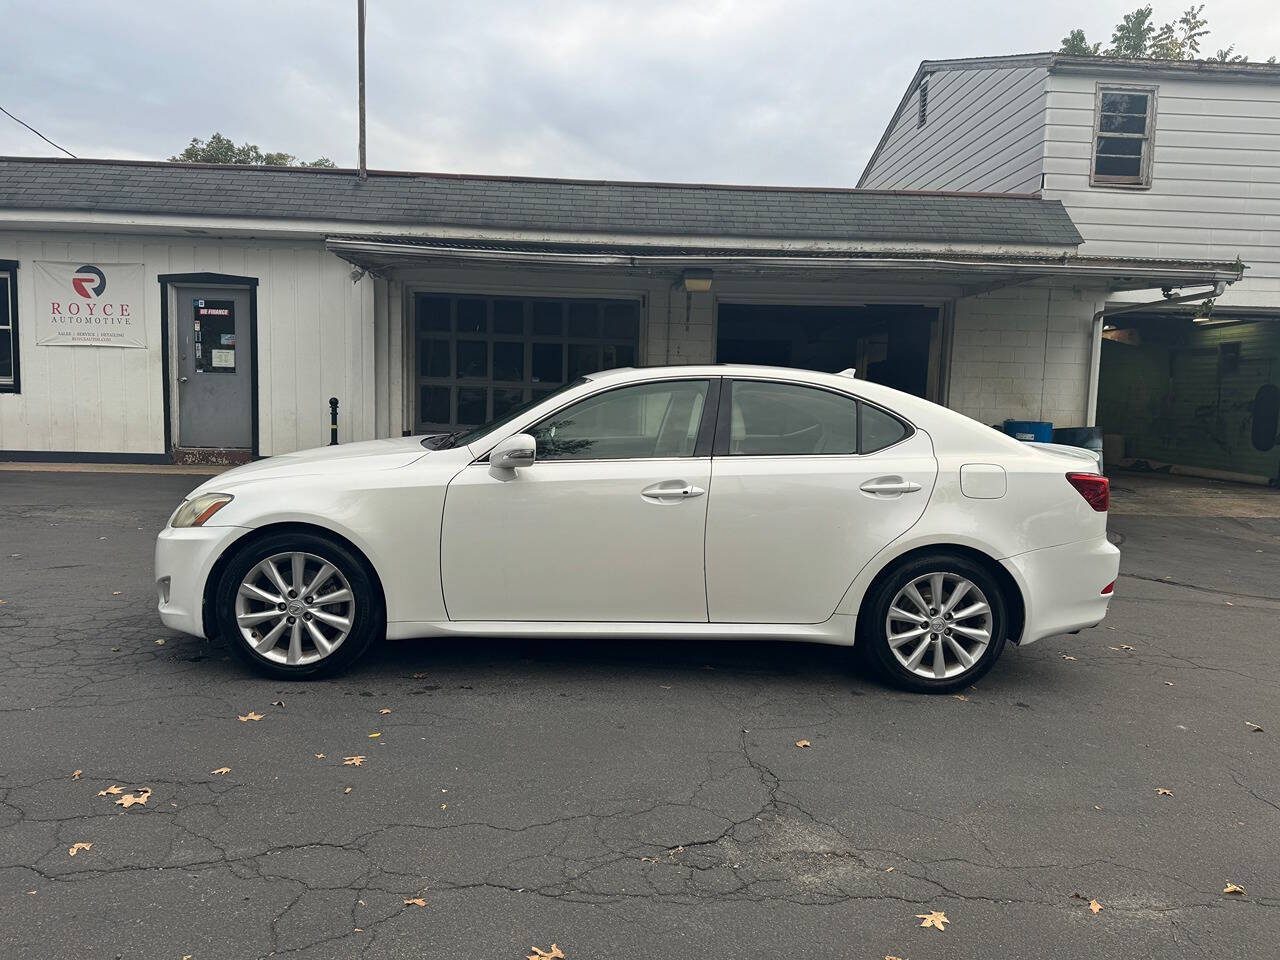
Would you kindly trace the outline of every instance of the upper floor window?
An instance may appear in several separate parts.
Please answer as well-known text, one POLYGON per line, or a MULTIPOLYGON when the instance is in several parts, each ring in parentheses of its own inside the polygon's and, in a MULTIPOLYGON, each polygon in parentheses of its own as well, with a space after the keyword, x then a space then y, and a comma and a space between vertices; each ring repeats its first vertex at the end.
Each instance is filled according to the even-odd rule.
POLYGON ((17 392, 19 384, 18 367, 16 273, 16 263, 0 260, 0 392, 17 392))
POLYGON ((1098 86, 1093 157, 1090 181, 1092 185, 1140 187, 1150 187, 1156 92, 1156 87, 1098 86))

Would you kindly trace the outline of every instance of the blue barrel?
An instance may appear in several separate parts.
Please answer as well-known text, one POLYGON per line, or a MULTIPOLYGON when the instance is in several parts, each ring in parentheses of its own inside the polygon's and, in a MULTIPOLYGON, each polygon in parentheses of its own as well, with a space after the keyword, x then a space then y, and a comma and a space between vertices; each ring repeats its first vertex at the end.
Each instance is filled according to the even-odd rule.
POLYGON ((1007 419, 1003 422, 1004 433, 1019 440, 1049 443, 1053 441, 1053 423, 1043 421, 1030 421, 1007 419))

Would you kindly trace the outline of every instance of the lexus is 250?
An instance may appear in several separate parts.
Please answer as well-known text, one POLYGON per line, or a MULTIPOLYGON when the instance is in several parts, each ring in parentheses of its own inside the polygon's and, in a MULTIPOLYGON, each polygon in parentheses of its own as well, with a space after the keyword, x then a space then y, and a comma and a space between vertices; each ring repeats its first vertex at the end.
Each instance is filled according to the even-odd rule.
POLYGON ((615 370, 590 375, 477 428, 444 435, 375 440, 272 457, 222 473, 191 492, 157 538, 156 570, 160 617, 170 628, 222 640, 247 663, 277 678, 305 678, 346 668, 376 640, 449 636, 782 639, 848 646, 891 681, 909 689, 943 693, 971 683, 988 670, 1004 648, 1095 625, 1105 616, 1118 569, 1118 551, 1105 537, 1109 489, 1090 453, 1021 443, 943 406, 850 376, 751 366, 711 365, 615 370))

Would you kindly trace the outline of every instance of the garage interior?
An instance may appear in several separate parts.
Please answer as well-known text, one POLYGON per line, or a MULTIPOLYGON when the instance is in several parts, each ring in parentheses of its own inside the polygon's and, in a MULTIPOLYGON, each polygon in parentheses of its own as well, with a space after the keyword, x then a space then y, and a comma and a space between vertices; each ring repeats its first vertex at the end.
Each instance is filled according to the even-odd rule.
POLYGON ((927 397, 933 333, 939 319, 939 308, 919 305, 883 304, 829 306, 719 303, 717 317, 717 361, 725 363, 763 364, 835 372, 854 367, 859 377, 922 397, 927 397))

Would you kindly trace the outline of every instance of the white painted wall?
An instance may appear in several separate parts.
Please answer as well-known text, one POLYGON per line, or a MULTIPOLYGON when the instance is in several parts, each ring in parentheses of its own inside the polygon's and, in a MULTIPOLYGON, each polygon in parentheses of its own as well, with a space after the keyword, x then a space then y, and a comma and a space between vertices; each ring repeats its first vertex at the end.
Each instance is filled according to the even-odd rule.
POLYGON ((1106 302, 1106 291, 1027 286, 1006 288, 956 301, 949 406, 987 424, 998 424, 1006 418, 1050 421, 1060 427, 1085 425, 1093 314, 1106 302))
POLYGON ((1158 87, 1151 187, 1143 190, 1089 186, 1097 76, 1055 73, 1048 78, 1044 197, 1061 200, 1087 242, 1079 251, 1088 255, 1233 261, 1237 256, 1248 265, 1244 280, 1228 288, 1218 305, 1280 308, 1280 82, 1232 82, 1216 79, 1143 78, 1140 73, 1113 80, 1118 83, 1151 84, 1158 87))
POLYGON ((158 454, 165 453, 159 274, 211 272, 258 278, 259 428, 261 453, 267 455, 322 444, 328 440, 328 396, 338 396, 342 403, 340 438, 345 441, 373 437, 373 281, 350 282, 350 265, 324 250, 322 241, 191 240, 160 236, 71 234, 50 232, 0 232, 0 259, 18 260, 21 393, 0 393, 0 450, 158 454), (142 262, 145 266, 147 350, 89 346, 37 346, 31 321, 35 314, 33 260, 142 262))
POLYGON ((891 122, 890 135, 859 186, 871 189, 919 189, 953 191, 1032 192, 1039 190, 1044 136, 1044 101, 1047 72, 1044 67, 1004 67, 948 70, 928 75, 927 118, 924 127, 918 126, 919 92, 918 87, 891 122))

